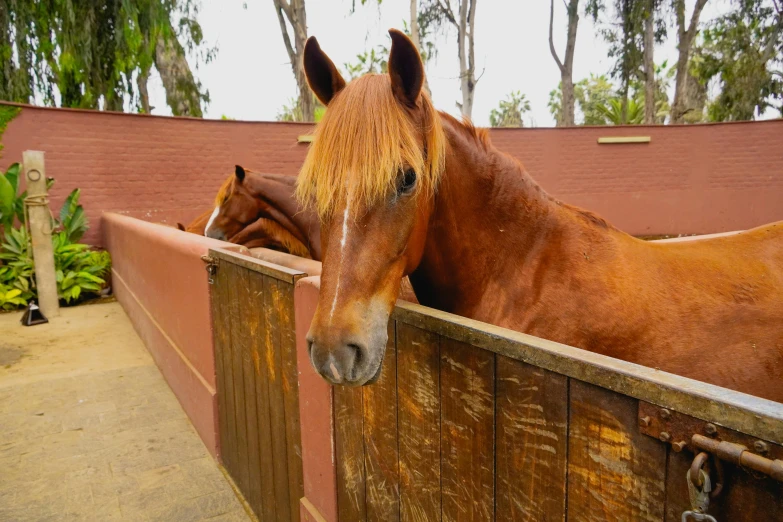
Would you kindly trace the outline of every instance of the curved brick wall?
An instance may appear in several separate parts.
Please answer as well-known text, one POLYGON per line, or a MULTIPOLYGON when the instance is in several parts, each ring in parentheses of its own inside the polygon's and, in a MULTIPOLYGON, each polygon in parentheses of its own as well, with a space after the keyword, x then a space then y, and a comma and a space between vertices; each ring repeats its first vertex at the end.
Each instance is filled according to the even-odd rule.
MULTIPOLYGON (((492 129, 493 143, 522 160, 533 177, 548 191, 563 200, 597 212, 622 229, 636 235, 687 234, 740 230, 783 219, 783 120, 690 126, 581 127, 565 129, 492 129), (649 144, 598 145, 597 138, 611 136, 651 136, 649 144)), ((311 131, 307 124, 203 120, 31 107, 25 106, 18 117, 9 124, 4 136, 0 168, 20 159, 23 149, 45 150, 47 174, 58 179, 51 199, 56 210, 71 188, 82 188, 82 200, 93 226, 86 239, 100 245, 100 215, 110 211, 163 223, 188 222, 209 207, 219 185, 237 163, 254 169, 296 175, 308 147, 296 141, 297 136, 311 131)))

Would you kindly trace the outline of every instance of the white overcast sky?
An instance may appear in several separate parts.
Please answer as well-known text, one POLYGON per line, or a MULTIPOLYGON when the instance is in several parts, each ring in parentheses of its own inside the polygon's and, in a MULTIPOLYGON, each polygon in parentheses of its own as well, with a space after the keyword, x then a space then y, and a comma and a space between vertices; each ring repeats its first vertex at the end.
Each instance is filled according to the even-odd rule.
MULTIPOLYGON (((211 101, 205 116, 219 119, 222 115, 239 120, 274 120, 278 110, 297 92, 272 0, 203 0, 199 18, 207 43, 218 45, 218 54, 213 62, 198 69, 195 73, 210 93, 211 101)), ((519 90, 529 98, 532 110, 526 123, 542 127, 555 125, 547 106, 549 93, 559 83, 559 71, 549 52, 548 41, 549 0, 477 0, 475 50, 477 74, 484 72, 476 88, 473 119, 477 125, 488 126, 490 110, 511 91, 519 90)), ((383 0, 383 6, 367 5, 350 14, 351 0, 306 0, 308 33, 317 37, 322 48, 338 66, 355 59, 356 54, 378 44, 389 42, 388 28, 401 28, 409 15, 409 0, 383 0)), ((460 98, 456 37, 454 31, 437 40, 438 56, 426 69, 436 107, 453 114, 459 113, 454 103, 460 98)), ((578 81, 592 73, 605 74, 611 66, 606 47, 591 19, 580 16, 574 64, 574 80, 578 81)), ((562 60, 565 44, 566 12, 563 0, 555 0, 555 43, 562 60)), ((170 114, 159 77, 154 77, 150 89, 154 114, 170 114)), ((666 43, 656 48, 656 64, 668 58, 670 66, 676 59, 675 38, 671 37, 666 43)), ((728 0, 710 0, 702 19, 708 19, 727 9, 728 0)), ((688 18, 695 0, 688 0, 688 18)))

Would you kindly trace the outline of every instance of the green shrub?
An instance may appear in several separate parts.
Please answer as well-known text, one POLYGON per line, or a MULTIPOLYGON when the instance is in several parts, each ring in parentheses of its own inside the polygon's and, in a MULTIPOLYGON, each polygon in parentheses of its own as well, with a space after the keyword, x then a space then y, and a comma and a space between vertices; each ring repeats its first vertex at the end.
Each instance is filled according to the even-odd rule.
MULTIPOLYGON (((90 296, 99 294, 106 286, 105 276, 109 273, 111 260, 108 252, 91 250, 89 245, 78 243, 88 228, 83 208, 78 202, 80 193, 77 188, 68 196, 59 214, 59 220, 55 220, 55 232, 52 237, 58 296, 66 304, 74 304, 90 296)), ((15 228, 5 227, 4 241, 0 245, 0 308, 7 310, 26 305, 36 294, 34 274, 34 262, 30 253, 30 241, 25 227, 15 228)))

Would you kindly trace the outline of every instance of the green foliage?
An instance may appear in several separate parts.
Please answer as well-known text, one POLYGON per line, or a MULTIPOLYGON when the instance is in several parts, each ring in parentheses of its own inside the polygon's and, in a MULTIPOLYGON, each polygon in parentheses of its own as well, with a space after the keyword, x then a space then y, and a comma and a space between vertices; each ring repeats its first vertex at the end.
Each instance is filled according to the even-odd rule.
POLYGON ((531 108, 526 96, 519 91, 514 91, 509 94, 506 99, 499 102, 498 108, 491 110, 489 118, 492 127, 524 127, 523 117, 522 119, 523 114, 530 112, 531 108))
POLYGON ((79 203, 80 189, 74 189, 66 199, 61 209, 57 224, 62 230, 70 242, 77 242, 81 239, 88 228, 86 216, 83 207, 79 203))
MULTIPOLYGON (((56 231, 52 237, 58 294, 65 304, 73 304, 87 297, 99 294, 106 284, 104 277, 108 274, 111 262, 108 252, 90 250, 88 245, 78 243, 88 228, 83 208, 78 202, 80 193, 78 189, 71 192, 61 208, 56 225, 56 231)), ((12 309, 18 306, 24 306, 36 295, 34 273, 34 261, 30 253, 30 240, 25 227, 15 228, 8 227, 4 235, 4 240, 0 246, 0 292, 4 292, 0 298, 0 308, 12 309)))
MULTIPOLYGON (((283 105, 283 106, 276 116, 277 121, 292 122, 300 122, 304 120, 301 108, 299 101, 295 98, 291 98, 288 103, 283 105)), ((327 108, 324 106, 316 99, 316 105, 314 111, 314 120, 316 123, 321 121, 327 108)))
POLYGON ((365 74, 372 73, 387 73, 388 59, 389 50, 384 46, 376 46, 378 47, 357 55, 355 63, 345 63, 344 66, 349 80, 355 79, 365 74))
POLYGON ((0 172, 0 227, 4 230, 10 229, 13 224, 15 218, 21 221, 23 220, 24 204, 24 199, 27 193, 18 194, 18 190, 21 185, 19 181, 21 166, 17 163, 13 163, 4 174, 0 172))
MULTIPOLYGON (((583 79, 574 85, 574 94, 576 105, 576 118, 577 124, 586 125, 614 125, 621 124, 622 118, 622 98, 615 90, 610 80, 604 75, 597 76, 591 74, 589 78, 583 79)), ((667 90, 675 72, 675 68, 668 68, 666 60, 661 64, 656 66, 656 123, 664 123, 670 112, 667 90)), ((628 103, 628 116, 626 124, 639 124, 643 122, 644 110, 644 84, 638 80, 634 80, 631 84, 631 91, 628 103)), ((559 116, 562 104, 562 93, 559 85, 558 88, 551 91, 548 104, 551 113, 556 120, 559 116)))
POLYGON ((21 108, 9 105, 5 105, 0 102, 0 151, 1 153, 3 148, 2 141, 2 137, 5 131, 8 124, 18 115, 21 110, 21 108))
MULTIPOLYGON (((55 91, 60 93, 61 106, 97 109, 122 110, 127 104, 141 111, 141 100, 136 88, 136 76, 149 72, 162 42, 173 44, 178 37, 184 40, 184 49, 176 45, 183 53, 186 49, 200 62, 210 62, 215 52, 204 44, 202 30, 196 19, 199 7, 198 0, 90 0, 66 1, 18 0, 14 2, 5 2, 0 15, 0 57, 5 65, 0 68, 0 99, 29 103, 37 99, 48 105, 56 105, 55 91)), ((179 74, 183 82, 176 88, 184 93, 201 87, 191 78, 179 74)))
POLYGON ((612 125, 631 124, 641 124, 644 119, 644 106, 632 98, 628 98, 627 113, 625 121, 623 121, 622 108, 622 100, 619 98, 612 98, 607 105, 600 105, 596 107, 597 111, 601 114, 605 122, 612 125))
POLYGON ((711 22, 702 32, 701 42, 694 50, 691 70, 700 85, 712 84, 720 93, 707 103, 706 118, 710 121, 752 120, 771 106, 783 114, 783 14, 759 1, 745 0, 737 9, 711 22))
POLYGON ((68 304, 84 295, 100 293, 106 282, 103 278, 108 272, 110 267, 110 258, 108 252, 91 251, 88 245, 71 242, 64 231, 52 237, 53 243, 58 296, 68 304))

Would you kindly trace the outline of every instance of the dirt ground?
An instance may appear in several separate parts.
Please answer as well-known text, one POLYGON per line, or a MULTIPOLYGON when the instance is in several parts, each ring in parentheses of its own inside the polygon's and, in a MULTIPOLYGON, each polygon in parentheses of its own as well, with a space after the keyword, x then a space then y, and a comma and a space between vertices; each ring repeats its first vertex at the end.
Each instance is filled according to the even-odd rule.
POLYGON ((20 323, 21 313, 0 314, 0 520, 9 522, 82 520, 87 521, 246 521, 250 519, 216 464, 207 451, 117 302, 62 309, 62 315, 41 326, 23 327, 20 323))

